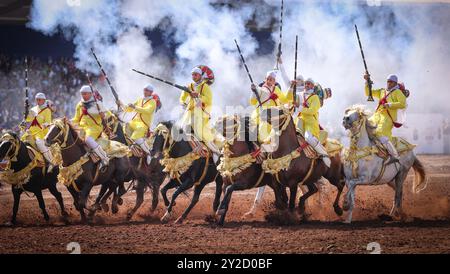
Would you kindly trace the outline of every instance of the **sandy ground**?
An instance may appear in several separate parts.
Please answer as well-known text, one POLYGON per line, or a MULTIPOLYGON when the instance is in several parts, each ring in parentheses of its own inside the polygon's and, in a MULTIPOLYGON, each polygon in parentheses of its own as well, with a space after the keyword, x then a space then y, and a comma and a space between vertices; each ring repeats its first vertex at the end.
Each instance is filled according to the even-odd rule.
MULTIPOLYGON (((47 207, 52 221, 45 223, 35 198, 22 195, 17 226, 13 228, 0 224, 0 253, 69 253, 66 246, 71 242, 79 242, 82 253, 369 253, 368 245, 379 245, 382 253, 450 253, 450 156, 420 155, 420 159, 425 165, 428 175, 428 187, 419 194, 413 194, 411 190, 413 171, 408 177, 404 192, 404 210, 408 217, 407 222, 386 222, 379 219, 379 215, 389 213, 393 198, 393 192, 388 186, 368 187, 358 187, 356 197, 356 208, 354 212, 354 223, 350 225, 341 224, 343 219, 335 215, 331 205, 336 193, 335 189, 325 181, 320 188, 320 192, 311 198, 307 206, 307 211, 311 216, 309 222, 286 226, 281 226, 265 221, 266 210, 273 199, 272 190, 267 190, 264 196, 264 205, 254 218, 242 220, 241 216, 251 207, 256 190, 252 190, 234 193, 225 227, 218 227, 205 221, 205 216, 212 213, 212 202, 215 185, 211 184, 203 192, 200 200, 183 225, 161 224, 159 219, 164 213, 164 207, 161 202, 156 212, 150 215, 150 193, 146 193, 146 201, 133 219, 129 222, 125 220, 126 212, 134 204, 135 192, 127 193, 118 214, 101 212, 97 214, 94 225, 79 225, 79 216, 72 204, 72 199, 67 191, 61 187, 66 204, 70 212, 71 225, 64 225, 59 218, 59 209, 55 200, 47 191, 44 192, 47 207)), ((12 195, 9 187, 4 186, 0 191, 0 223, 6 223, 10 218, 12 207, 12 195)), ((174 218, 178 217, 189 201, 187 197, 180 195, 174 211, 174 218)))

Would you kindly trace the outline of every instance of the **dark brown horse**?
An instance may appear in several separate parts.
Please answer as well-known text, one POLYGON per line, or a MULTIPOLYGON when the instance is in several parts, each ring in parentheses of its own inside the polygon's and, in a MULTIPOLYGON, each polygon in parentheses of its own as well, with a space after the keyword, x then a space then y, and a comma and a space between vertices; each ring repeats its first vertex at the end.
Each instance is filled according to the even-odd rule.
MULTIPOLYGON (((94 163, 89 155, 90 151, 66 118, 61 119, 56 119, 46 136, 45 141, 48 146, 55 143, 60 145, 63 164, 62 162, 63 167, 67 167, 72 166, 77 163, 83 158, 88 159, 81 167, 81 175, 72 182, 67 188, 74 200, 75 208, 80 212, 82 223, 87 221, 84 209, 88 209, 90 212, 89 216, 91 219, 99 207, 99 201, 108 189, 115 189, 121 184, 125 182, 126 176, 130 169, 130 163, 127 157, 117 158, 111 159, 108 166, 105 170, 99 170, 98 163, 94 163), (94 185, 101 185, 101 189, 95 204, 90 208, 86 207, 87 200, 91 190, 94 185)), ((112 201, 117 203, 118 197, 112 201)))
MULTIPOLYGON (((160 158, 152 158, 150 164, 147 164, 145 152, 141 157, 131 156, 130 161, 132 170, 127 174, 126 181, 131 181, 136 182, 134 188, 136 192, 136 198, 135 205, 127 214, 127 219, 130 220, 140 207, 144 201, 144 194, 146 189, 151 190, 152 196, 151 213, 156 210, 159 200, 159 195, 160 187, 166 176, 160 163, 160 158)), ((123 130, 122 123, 115 116, 109 116, 108 121, 115 136, 112 140, 119 142, 126 145, 130 145, 130 147, 137 146, 134 144, 129 144, 123 130)), ((110 195, 111 191, 109 191, 102 200, 106 198, 110 195)), ((139 146, 135 147, 139 150, 139 146)))
POLYGON ((308 186, 308 192, 304 193, 299 199, 298 210, 299 214, 305 217, 305 203, 307 199, 318 191, 317 187, 315 183, 323 176, 333 185, 337 187, 338 191, 336 198, 333 204, 334 209, 337 215, 342 215, 342 210, 339 204, 339 199, 345 184, 343 177, 342 163, 339 154, 331 158, 331 167, 329 168, 324 164, 321 158, 315 159, 311 159, 306 156, 303 145, 300 145, 298 140, 295 126, 289 110, 277 107, 265 109, 262 113, 262 117, 266 117, 278 137, 277 144, 277 148, 273 152, 269 154, 269 158, 277 160, 296 151, 300 152, 300 156, 293 159, 286 170, 280 170, 276 175, 277 181, 290 189, 289 208, 292 211, 295 207, 295 200, 299 183, 308 186))
MULTIPOLYGON (((37 199, 45 220, 49 222, 49 216, 46 210, 42 192, 43 189, 48 189, 52 195, 56 198, 60 207, 63 220, 67 221, 68 214, 65 210, 62 195, 57 189, 57 177, 59 170, 56 166, 51 172, 48 172, 48 166, 42 167, 34 167, 29 172, 29 180, 20 187, 13 185, 11 189, 14 197, 13 213, 10 222, 12 225, 16 224, 16 218, 19 207, 21 194, 25 191, 33 193, 37 199)), ((8 132, 3 135, 0 147, 0 160, 9 160, 10 164, 9 169, 15 173, 23 171, 28 167, 33 167, 32 163, 33 161, 29 154, 26 144, 21 141, 16 134, 12 132, 8 132)))
POLYGON ((223 225, 229 206, 233 192, 250 189, 266 185, 268 185, 274 190, 276 199, 275 206, 279 209, 285 209, 287 205, 287 196, 284 188, 274 180, 273 176, 264 172, 257 158, 260 152, 259 145, 251 140, 256 140, 256 127, 251 126, 249 117, 233 115, 235 116, 227 116, 220 118, 216 124, 224 135, 226 142, 221 159, 221 164, 217 167, 223 178, 224 186, 226 187, 225 194, 217 212, 216 216, 219 217, 218 224, 223 225))
MULTIPOLYGON (((165 202, 168 207, 166 213, 161 219, 163 222, 167 222, 171 216, 173 207, 176 199, 179 195, 190 188, 194 187, 194 193, 190 204, 180 217, 176 221, 176 223, 182 223, 189 213, 199 200, 200 193, 207 184, 213 181, 216 181, 216 190, 213 205, 214 212, 216 211, 220 201, 220 197, 222 190, 222 178, 218 174, 215 164, 211 156, 207 157, 201 157, 193 161, 190 167, 177 178, 172 178, 161 191, 165 202), (167 189, 178 187, 169 202, 166 196, 167 189)), ((166 156, 171 159, 177 159, 191 155, 193 151, 191 146, 187 140, 191 138, 184 133, 182 129, 170 122, 163 122, 158 125, 155 131, 155 139, 151 153, 153 158, 158 158, 166 156)))

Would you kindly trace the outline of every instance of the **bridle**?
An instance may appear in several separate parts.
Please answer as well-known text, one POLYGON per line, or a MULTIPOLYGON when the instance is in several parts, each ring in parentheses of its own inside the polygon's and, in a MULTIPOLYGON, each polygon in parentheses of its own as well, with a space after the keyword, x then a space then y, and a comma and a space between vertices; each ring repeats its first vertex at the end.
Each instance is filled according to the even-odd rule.
POLYGON ((0 140, 2 145, 5 143, 10 143, 10 146, 5 154, 4 159, 7 160, 13 161, 17 161, 17 157, 20 147, 19 141, 13 136, 12 135, 7 133, 8 134, 3 135, 0 140), (9 154, 13 153, 12 154, 12 155, 9 154))
POLYGON ((65 150, 69 149, 74 146, 77 142, 79 138, 79 134, 76 134, 76 137, 73 143, 69 145, 67 145, 67 143, 70 131, 70 127, 68 123, 60 120, 55 120, 54 125, 55 126, 59 129, 59 133, 54 136, 50 141, 57 143, 61 149, 61 150, 65 150), (64 134, 63 141, 60 141, 60 137, 64 134))

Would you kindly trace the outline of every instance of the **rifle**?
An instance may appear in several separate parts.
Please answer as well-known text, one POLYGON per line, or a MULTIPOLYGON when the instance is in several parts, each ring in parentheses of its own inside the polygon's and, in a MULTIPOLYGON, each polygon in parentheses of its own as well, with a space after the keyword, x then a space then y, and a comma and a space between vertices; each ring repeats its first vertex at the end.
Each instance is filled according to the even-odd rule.
MULTIPOLYGON (((252 85, 254 85, 254 82, 252 77, 250 73, 247 65, 243 56, 240 48, 236 40, 234 40, 241 58, 242 61, 246 70, 248 76, 250 80, 252 85)), ((259 104, 259 107, 263 106, 262 105, 260 97, 257 91, 252 89, 259 104)))
POLYGON ((29 114, 29 98, 28 81, 28 59, 29 58, 25 57, 25 94, 24 111, 23 113, 24 117, 24 121, 26 120, 29 114))
POLYGON ((282 51, 282 34, 283 20, 284 4, 284 0, 282 0, 281 3, 281 9, 280 26, 280 38, 278 46, 277 61, 276 66, 276 70, 280 69, 279 68, 279 63, 278 61, 280 57, 281 59, 282 51))
POLYGON ((131 70, 137 73, 148 77, 159 81, 174 87, 178 89, 182 90, 186 92, 191 93, 191 90, 190 90, 186 87, 167 81, 155 76, 139 71, 135 69, 133 69, 131 70))
POLYGON ((95 91, 93 87, 93 85, 91 81, 88 73, 86 73, 86 75, 90 89, 91 89, 92 95, 93 96, 96 107, 101 118, 101 122, 105 132, 111 140, 115 138, 114 134, 108 126, 105 120, 104 115, 101 110, 96 97, 95 95, 95 91))
POLYGON ((372 94, 372 86, 373 82, 371 81, 370 76, 366 62, 365 57, 360 39, 359 33, 358 30, 356 23, 355 25, 355 29, 359 45, 363 61, 366 73, 368 76, 367 83, 369 90, 368 102, 369 100, 370 102, 374 101, 372 94))
MULTIPOLYGON (((297 81, 297 71, 298 57, 297 59, 298 53, 298 35, 296 35, 295 55, 294 75, 294 81, 296 81, 297 81)), ((293 87, 293 95, 294 107, 296 100, 297 96, 296 92, 297 84, 296 82, 295 83, 293 87)))
POLYGON ((108 84, 115 99, 116 103, 118 107, 118 109, 119 111, 121 107, 119 101, 120 103, 118 95, 111 83, 99 60, 96 55, 92 47, 91 50, 91 51, 97 63, 101 70, 101 71, 105 78, 108 84))

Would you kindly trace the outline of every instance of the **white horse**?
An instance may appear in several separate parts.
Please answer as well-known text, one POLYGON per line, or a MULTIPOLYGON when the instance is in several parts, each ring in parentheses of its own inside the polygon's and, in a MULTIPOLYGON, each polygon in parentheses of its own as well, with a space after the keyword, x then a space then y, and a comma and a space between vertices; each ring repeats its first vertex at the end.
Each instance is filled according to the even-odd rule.
POLYGON ((400 157, 398 162, 385 166, 385 157, 381 157, 377 154, 378 150, 376 143, 376 137, 372 134, 375 128, 368 120, 371 114, 364 106, 356 105, 346 109, 343 121, 343 125, 345 129, 350 131, 350 148, 346 149, 344 157, 344 171, 348 190, 343 207, 348 213, 345 223, 351 223, 352 219, 352 213, 355 201, 355 189, 357 185, 377 185, 388 184, 395 192, 395 197, 393 207, 390 213, 391 216, 404 220, 405 216, 402 210, 402 206, 403 184, 411 167, 414 169, 415 175, 413 186, 413 193, 417 193, 426 188, 426 176, 424 168, 422 164, 418 159, 413 151, 414 146, 410 145, 405 142, 403 145, 403 151, 399 151, 400 157))

